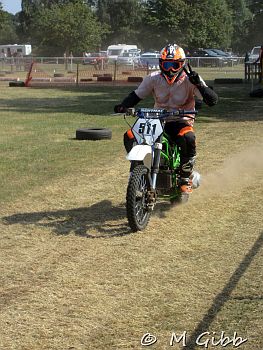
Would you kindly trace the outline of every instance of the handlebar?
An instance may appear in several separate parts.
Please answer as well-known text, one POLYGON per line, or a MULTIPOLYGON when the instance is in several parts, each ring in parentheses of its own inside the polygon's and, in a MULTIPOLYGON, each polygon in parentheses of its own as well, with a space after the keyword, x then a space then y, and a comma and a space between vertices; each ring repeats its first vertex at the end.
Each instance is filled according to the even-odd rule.
POLYGON ((188 114, 191 114, 196 115, 198 112, 195 110, 180 110, 168 111, 164 109, 139 108, 139 109, 138 109, 131 108, 127 109, 126 115, 134 116, 135 117, 139 117, 147 119, 167 119, 168 117, 181 116, 186 116, 193 119, 195 118, 188 114))

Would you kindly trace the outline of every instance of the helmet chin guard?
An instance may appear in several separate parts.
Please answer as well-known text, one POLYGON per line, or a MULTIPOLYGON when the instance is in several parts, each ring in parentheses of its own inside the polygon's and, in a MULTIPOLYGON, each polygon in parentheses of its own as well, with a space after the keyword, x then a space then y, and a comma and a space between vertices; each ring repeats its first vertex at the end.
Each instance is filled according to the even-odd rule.
POLYGON ((178 80, 181 75, 183 71, 183 69, 180 70, 180 71, 174 74, 172 74, 169 72, 170 74, 165 73, 167 72, 161 72, 164 77, 169 85, 171 85, 178 80))

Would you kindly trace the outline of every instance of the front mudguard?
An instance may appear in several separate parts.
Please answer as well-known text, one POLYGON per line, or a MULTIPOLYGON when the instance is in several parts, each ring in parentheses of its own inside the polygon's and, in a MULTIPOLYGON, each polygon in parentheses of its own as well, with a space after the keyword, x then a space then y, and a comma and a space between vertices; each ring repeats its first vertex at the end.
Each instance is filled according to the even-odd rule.
POLYGON ((152 163, 152 147, 149 145, 135 145, 128 154, 127 153, 126 159, 132 162, 133 161, 138 161, 143 162, 144 165, 149 169, 151 169, 152 163))
POLYGON ((148 178, 150 186, 150 191, 152 191, 152 147, 148 145, 135 145, 129 153, 127 154, 126 159, 130 161, 131 163, 131 172, 133 171, 135 167, 139 164, 143 164, 148 170, 148 178))

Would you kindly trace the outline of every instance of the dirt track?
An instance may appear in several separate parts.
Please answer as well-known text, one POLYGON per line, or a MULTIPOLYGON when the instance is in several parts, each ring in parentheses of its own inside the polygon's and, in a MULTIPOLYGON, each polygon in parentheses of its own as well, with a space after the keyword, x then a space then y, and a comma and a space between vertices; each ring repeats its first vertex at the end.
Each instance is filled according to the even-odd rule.
POLYGON ((262 211, 262 144, 244 149, 210 172, 204 174, 202 187, 194 193, 188 205, 171 209, 166 203, 159 204, 147 230, 143 233, 131 234, 126 223, 124 203, 128 166, 122 158, 117 160, 118 167, 94 178, 96 171, 80 175, 77 183, 74 177, 68 177, 30 193, 26 198, 6 205, 2 210, 1 231, 1 284, 0 349, 57 349, 139 349, 141 336, 148 331, 157 334, 159 340, 156 349, 170 349, 168 339, 173 330, 180 332, 187 330, 190 339, 195 332, 206 331, 225 332, 232 335, 234 331, 250 340, 242 345, 241 350, 262 350, 262 344, 262 211), (119 181, 113 181, 120 174, 119 181))
MULTIPOLYGON (((263 350, 262 268, 263 262, 263 236, 262 213, 263 181, 262 106, 254 101, 253 109, 243 99, 244 94, 237 100, 234 90, 228 89, 225 93, 222 87, 222 107, 226 99, 230 99, 228 115, 220 114, 220 106, 212 119, 204 118, 196 125, 198 152, 197 168, 203 176, 202 186, 194 192, 188 205, 172 208, 166 203, 158 204, 146 232, 131 234, 127 224, 124 202, 129 168, 123 152, 116 146, 112 148, 111 160, 105 173, 103 161, 94 168, 88 161, 79 160, 81 166, 77 174, 63 175, 56 181, 45 182, 40 186, 30 187, 25 196, 1 205, 0 233, 0 274, 1 278, 0 297, 0 350, 36 350, 139 349, 142 336, 148 332, 157 337, 157 343, 151 347, 159 350, 170 349, 169 341, 173 331, 178 334, 187 333, 187 348, 175 344, 174 348, 194 349, 194 341, 202 332, 207 332, 219 339, 222 332, 232 338, 235 333, 240 337, 249 339, 238 348, 242 350, 263 350)), ((3 108, 3 117, 8 118, 6 110, 11 108, 24 111, 24 116, 28 116, 27 104, 28 98, 26 90, 24 101, 16 100, 17 106, 8 100, 3 108)), ((68 94, 62 100, 67 110, 73 102, 68 94)), ((43 110, 52 103, 47 97, 41 98, 43 110)), ((36 115, 32 115, 32 120, 39 115, 39 99, 35 100, 36 115)), ((58 100, 54 98, 52 113, 56 112, 58 100)), ((121 129, 116 127, 116 141, 121 135, 121 129)), ((57 134, 48 142, 56 142, 57 134)), ((210 340, 208 349, 215 349, 210 340)), ((86 96, 81 98, 84 107, 86 96)), ((65 135, 59 134, 64 143, 65 135)), ((67 139, 67 147, 73 147, 67 139)))

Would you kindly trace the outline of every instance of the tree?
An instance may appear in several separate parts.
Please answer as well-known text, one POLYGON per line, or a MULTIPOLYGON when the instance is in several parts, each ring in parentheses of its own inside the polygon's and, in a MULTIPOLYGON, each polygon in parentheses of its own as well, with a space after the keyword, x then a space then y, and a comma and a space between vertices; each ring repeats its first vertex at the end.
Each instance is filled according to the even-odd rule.
MULTIPOLYGON (((150 0, 145 3, 147 24, 149 33, 153 33, 151 43, 154 39, 155 44, 160 49, 164 44, 169 42, 176 43, 184 47, 190 48, 207 47, 219 47, 221 48, 230 46, 232 31, 232 18, 226 0, 150 0)), ((147 39, 149 43, 150 38, 147 39)))
POLYGON ((16 43, 18 38, 16 33, 15 16, 3 10, 2 4, 0 1, 0 43, 3 44, 16 43))
POLYGON ((142 20, 142 10, 141 1, 137 0, 89 0, 89 2, 93 7, 100 23, 106 24, 108 29, 108 33, 103 42, 105 47, 111 44, 118 43, 123 43, 132 44, 138 42, 138 37, 140 34, 140 24, 142 20))
POLYGON ((144 8, 145 9, 144 22, 141 27, 144 32, 144 46, 149 49, 152 48, 159 50, 168 43, 176 43, 180 45, 183 45, 185 41, 184 28, 184 20, 187 10, 187 6, 184 0, 150 0, 145 3, 144 8))
POLYGON ((249 28, 248 41, 250 45, 250 47, 259 45, 263 45, 263 39, 262 35, 263 31, 263 4, 262 0, 249 0, 248 3, 253 16, 249 28))
MULTIPOLYGON (((81 1, 77 0, 21 0, 21 6, 22 10, 19 14, 19 29, 18 27, 19 35, 23 38, 27 38, 28 41, 33 42, 35 35, 32 35, 33 20, 38 14, 40 12, 45 9, 52 9, 53 5, 61 6, 70 4, 72 5, 81 1)), ((88 3, 89 0, 84 0, 80 2, 83 4, 88 3)))
POLYGON ((185 37, 190 48, 204 47, 225 48, 230 46, 233 29, 231 13, 225 0, 199 0, 198 2, 191 0, 187 1, 188 9, 186 12, 185 23, 185 37))
POLYGON ((68 55, 72 50, 75 54, 79 55, 84 51, 98 49, 101 42, 102 36, 104 31, 102 26, 97 23, 96 19, 89 6, 80 0, 72 1, 65 1, 64 4, 50 4, 46 7, 42 7, 35 9, 31 17, 28 30, 30 30, 32 34, 32 39, 36 45, 37 44, 40 49, 47 47, 52 48, 52 53, 62 55, 65 51, 68 55))
POLYGON ((227 0, 232 14, 233 27, 233 31, 231 43, 231 46, 235 52, 241 52, 245 50, 247 45, 247 38, 249 31, 249 24, 252 19, 252 14, 248 6, 247 0, 227 0))
POLYGON ((0 2, 0 30, 2 30, 4 19, 5 17, 3 9, 2 2, 0 2))

